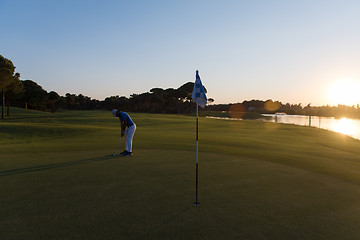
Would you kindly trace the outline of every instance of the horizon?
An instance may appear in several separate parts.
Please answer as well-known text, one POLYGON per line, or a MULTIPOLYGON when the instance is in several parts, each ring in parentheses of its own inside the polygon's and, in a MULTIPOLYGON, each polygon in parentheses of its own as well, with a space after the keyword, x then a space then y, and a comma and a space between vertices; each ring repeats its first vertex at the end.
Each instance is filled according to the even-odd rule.
POLYGON ((360 103, 360 64, 359 31, 354 31, 360 27, 359 2, 350 0, 340 1, 255 1, 190 1, 174 2, 160 1, 148 2, 104 1, 74 1, 51 2, 40 0, 30 2, 22 0, 16 1, 5 0, 0 2, 0 12, 4 19, 0 24, 6 37, 0 39, 1 49, 0 54, 11 60, 23 79, 31 79, 48 91, 54 91, 63 96, 67 93, 80 94, 99 100, 112 96, 127 96, 148 92, 153 88, 177 88, 187 82, 195 82, 195 71, 199 70, 201 79, 208 92, 207 97, 215 99, 214 104, 224 104, 237 103, 254 99, 266 101, 270 99, 284 103, 317 106, 336 106, 340 105, 355 106, 360 103))

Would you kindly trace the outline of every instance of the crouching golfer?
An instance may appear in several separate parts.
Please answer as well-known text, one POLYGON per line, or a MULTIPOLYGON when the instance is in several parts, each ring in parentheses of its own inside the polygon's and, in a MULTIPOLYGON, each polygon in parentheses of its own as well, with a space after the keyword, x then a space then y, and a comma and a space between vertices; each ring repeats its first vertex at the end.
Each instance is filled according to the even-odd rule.
POLYGON ((121 154, 124 156, 132 156, 132 146, 133 138, 136 128, 136 126, 129 115, 125 112, 120 111, 116 109, 112 110, 113 117, 119 117, 121 124, 121 136, 122 138, 125 134, 125 149, 121 154))

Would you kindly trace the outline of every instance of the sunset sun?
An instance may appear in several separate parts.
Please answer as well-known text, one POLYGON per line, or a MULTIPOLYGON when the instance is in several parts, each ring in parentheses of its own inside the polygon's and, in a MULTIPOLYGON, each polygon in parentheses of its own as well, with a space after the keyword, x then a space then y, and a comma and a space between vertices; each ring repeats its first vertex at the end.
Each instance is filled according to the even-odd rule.
POLYGON ((328 93, 328 98, 331 104, 334 105, 338 105, 338 104, 351 106, 354 105, 360 104, 360 82, 352 80, 344 80, 336 82, 329 88, 328 93))

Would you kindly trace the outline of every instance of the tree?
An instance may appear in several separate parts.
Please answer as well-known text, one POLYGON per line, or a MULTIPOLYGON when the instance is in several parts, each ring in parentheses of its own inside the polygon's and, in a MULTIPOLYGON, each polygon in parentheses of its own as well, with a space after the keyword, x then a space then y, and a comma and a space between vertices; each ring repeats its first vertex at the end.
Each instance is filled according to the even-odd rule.
POLYGON ((208 100, 209 104, 212 104, 215 100, 213 98, 209 98, 208 100))
POLYGON ((0 56, 0 89, 2 97, 2 115, 1 119, 4 119, 5 98, 5 92, 9 85, 11 84, 15 68, 13 64, 10 60, 5 58, 1 55, 0 56))
POLYGON ((51 112, 54 113, 55 113, 55 103, 59 101, 60 100, 60 96, 54 91, 50 91, 52 92, 48 93, 48 100, 51 105, 51 112))
POLYGON ((24 86, 22 93, 22 99, 25 104, 25 108, 27 109, 28 107, 34 109, 41 110, 45 110, 48 99, 48 93, 40 86, 35 82, 30 80, 24 80, 26 81, 22 81, 24 86))
POLYGON ((11 115, 10 114, 10 103, 18 98, 19 98, 19 94, 22 90, 23 89, 23 85, 20 79, 20 73, 15 73, 15 75, 11 78, 11 82, 10 83, 5 90, 7 91, 6 96, 7 112, 7 116, 11 115))

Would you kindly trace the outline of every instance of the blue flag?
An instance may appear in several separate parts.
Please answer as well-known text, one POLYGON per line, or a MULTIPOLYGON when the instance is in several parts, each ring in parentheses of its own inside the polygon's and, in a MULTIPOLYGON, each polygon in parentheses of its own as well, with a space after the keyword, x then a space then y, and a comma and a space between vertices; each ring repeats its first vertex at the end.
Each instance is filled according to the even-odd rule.
POLYGON ((192 98, 195 102, 195 103, 203 108, 205 107, 207 102, 207 98, 205 94, 205 91, 203 86, 199 75, 199 71, 197 69, 196 74, 196 80, 194 86, 193 92, 192 94, 192 98))

